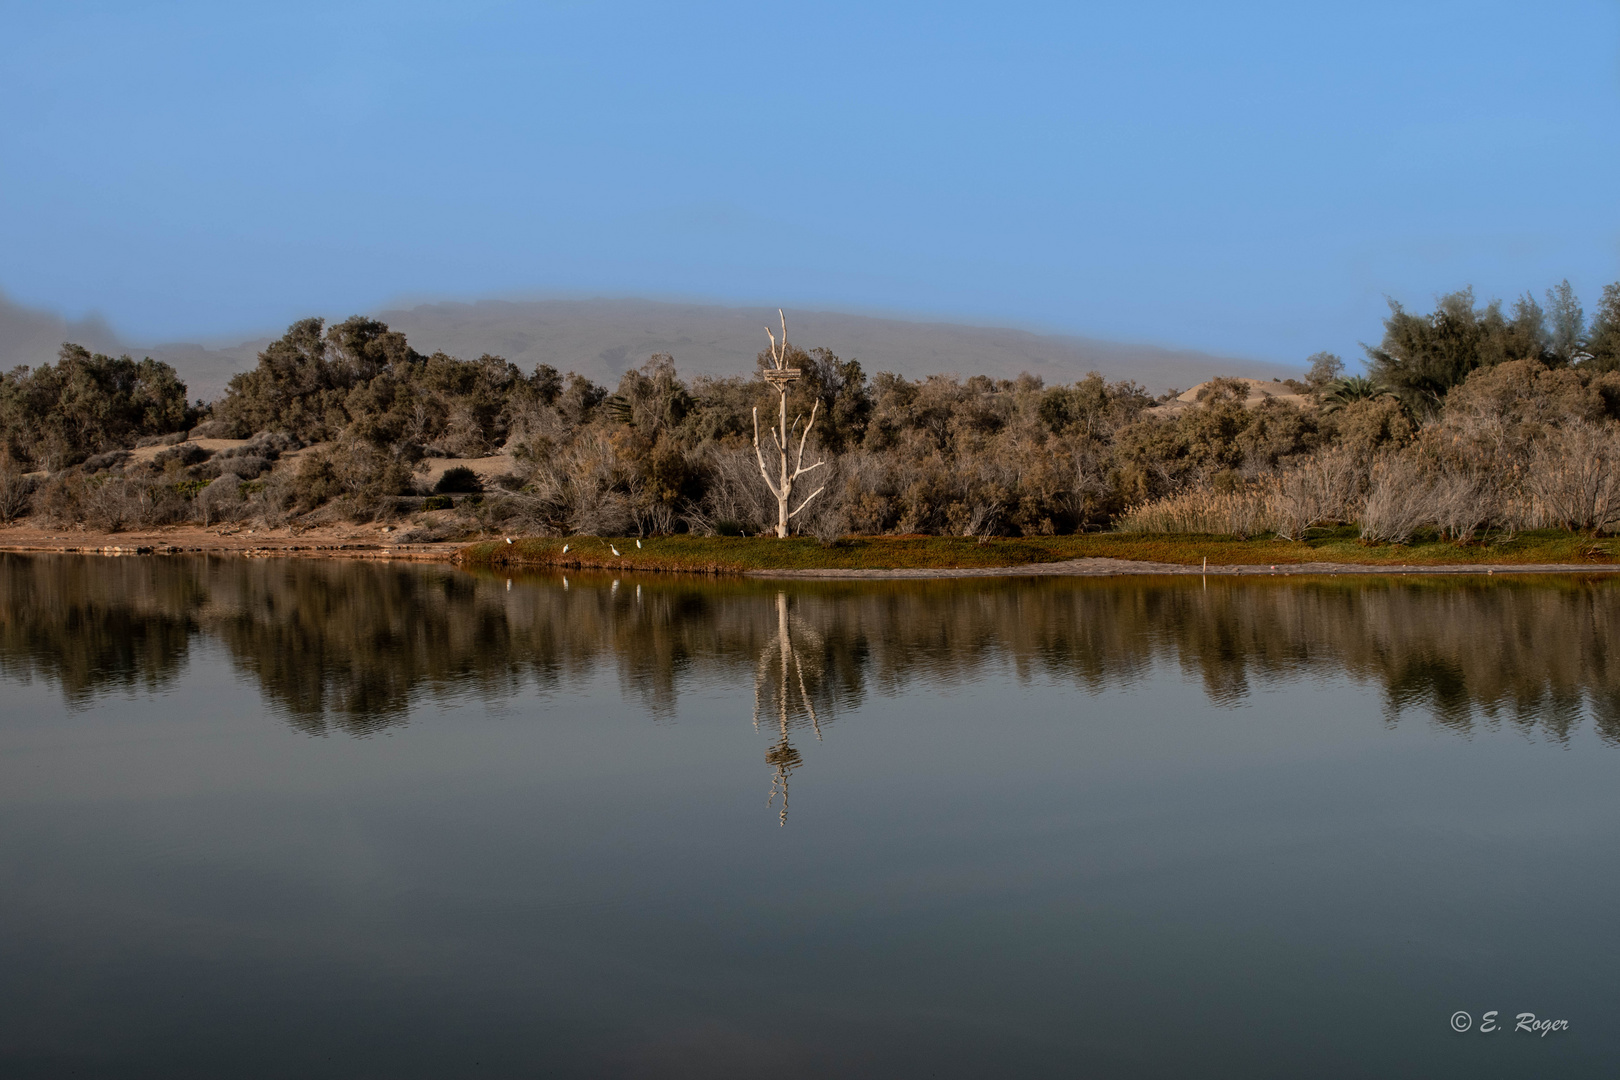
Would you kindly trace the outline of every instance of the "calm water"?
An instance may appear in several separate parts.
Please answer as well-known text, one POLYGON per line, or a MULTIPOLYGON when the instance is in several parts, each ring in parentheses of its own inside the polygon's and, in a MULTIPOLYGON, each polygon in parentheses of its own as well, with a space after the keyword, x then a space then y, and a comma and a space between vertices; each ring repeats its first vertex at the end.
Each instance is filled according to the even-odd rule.
POLYGON ((1036 581, 786 585, 645 578, 480 577, 447 568, 283 561, 0 557, 0 1076, 220 1077, 673 1076, 1569 1077, 1611 1075, 1619 1058, 1620 822, 1620 586, 1607 580, 1036 581), (1570 1022, 1549 1037, 1478 1030, 1486 1010, 1570 1022), (1458 1009, 1474 1017, 1466 1036, 1448 1027, 1458 1009))

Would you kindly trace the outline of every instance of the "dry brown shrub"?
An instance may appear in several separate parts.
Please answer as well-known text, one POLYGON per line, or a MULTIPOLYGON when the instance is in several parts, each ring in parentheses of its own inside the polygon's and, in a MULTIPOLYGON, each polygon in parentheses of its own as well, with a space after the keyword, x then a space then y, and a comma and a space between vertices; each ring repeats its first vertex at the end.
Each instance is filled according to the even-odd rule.
POLYGON ((777 508, 764 500, 767 494, 760 480, 757 460, 752 449, 733 446, 711 445, 701 460, 707 481, 704 497, 684 509, 682 517, 691 531, 704 535, 714 535, 725 529, 737 529, 752 534, 762 531, 766 522, 774 518, 777 508))
POLYGON ((1383 454, 1373 465, 1367 495, 1360 514, 1361 537, 1366 540, 1399 544, 1408 542, 1416 531, 1430 520, 1430 494, 1425 465, 1415 454, 1392 453, 1383 454))
POLYGON ((26 515, 32 506, 35 481, 24 474, 22 468, 8 453, 0 452, 0 522, 8 523, 26 515))
POLYGON ((1359 518, 1362 538, 1375 542, 1407 543, 1420 528, 1432 528, 1445 537, 1459 542, 1470 540, 1483 527, 1501 521, 1504 498, 1497 476, 1473 463, 1438 460, 1413 451, 1385 454, 1375 463, 1359 518))
POLYGON ((1277 476, 1272 528, 1282 539, 1302 539, 1309 529, 1330 523, 1354 520, 1360 512, 1363 493, 1367 480, 1367 470, 1360 455, 1347 448, 1339 447, 1319 452, 1291 465, 1277 476))
POLYGON ((1368 473, 1355 453, 1337 447, 1302 459, 1282 470, 1246 481, 1235 474, 1223 474, 1230 483, 1190 488, 1134 507, 1121 517, 1118 527, 1121 531, 1173 534, 1210 534, 1248 537, 1271 532, 1283 539, 1302 539, 1310 528, 1357 518, 1368 473))
POLYGON ((194 500, 195 512, 204 526, 235 519, 241 515, 245 507, 244 499, 241 493, 242 479, 234 473, 223 473, 199 493, 194 500))
POLYGON ((1205 488, 1193 488, 1132 508, 1120 519, 1118 531, 1143 533, 1228 535, 1245 538, 1273 530, 1277 507, 1277 490, 1275 484, 1267 483, 1223 493, 1205 488))
POLYGON ((1606 530, 1620 523, 1620 434, 1613 425, 1576 422, 1551 431, 1533 447, 1523 483, 1548 521, 1569 529, 1606 530))
POLYGON ((1411 440, 1416 430, 1400 403, 1393 398, 1385 397, 1354 402, 1337 412, 1333 418, 1340 443, 1347 451, 1369 462, 1378 451, 1386 448, 1403 446, 1411 440))

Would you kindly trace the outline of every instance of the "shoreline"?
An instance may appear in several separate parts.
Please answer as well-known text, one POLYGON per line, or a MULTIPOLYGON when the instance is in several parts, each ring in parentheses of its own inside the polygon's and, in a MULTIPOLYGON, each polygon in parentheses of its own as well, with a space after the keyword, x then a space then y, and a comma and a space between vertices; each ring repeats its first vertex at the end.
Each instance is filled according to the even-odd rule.
POLYGON ((404 543, 391 539, 391 534, 375 527, 322 527, 303 530, 175 527, 107 533, 98 531, 48 530, 23 525, 0 529, 0 552, 22 554, 72 554, 114 556, 199 554, 268 558, 281 557, 381 559, 408 561, 453 562, 466 545, 465 541, 404 543))
MULTIPOLYGON (((109 533, 14 526, 0 530, 0 552, 19 554, 66 554, 116 557, 142 555, 205 555, 253 558, 306 558, 443 563, 495 572, 537 572, 664 573, 785 580, 929 580, 1008 577, 1215 576, 1220 577, 1470 575, 1605 575, 1620 572, 1620 562, 1423 562, 1302 560, 1272 563, 1225 561, 1209 564, 1101 556, 1000 561, 986 565, 796 566, 748 566, 724 557, 671 559, 648 550, 617 557, 570 558, 556 553, 537 558, 520 550, 508 559, 499 541, 447 541, 406 543, 395 540, 390 529, 376 526, 325 526, 304 530, 177 527, 109 533)), ((882 546, 895 545, 885 554, 904 562, 906 538, 881 538, 882 546)), ((1224 556, 1259 553, 1242 551, 1243 543, 1223 542, 1224 556)), ((519 545, 552 544, 547 541, 519 540, 519 545)), ((1014 545, 1002 553, 1005 559, 1018 553, 1014 545)), ((1188 549, 1197 550, 1202 544, 1189 537, 1188 549)))
POLYGON ((1311 541, 1245 540, 1209 536, 1146 537, 1134 534, 1092 534, 1050 537, 998 538, 984 543, 970 538, 929 536, 850 537, 827 546, 808 538, 777 539, 722 537, 597 538, 593 537, 496 539, 467 545, 455 561, 494 572, 679 572, 769 579, 884 580, 1043 576, 1197 575, 1210 576, 1473 574, 1581 574, 1620 571, 1617 541, 1567 533, 1548 533, 1489 544, 1417 543, 1411 546, 1364 545, 1339 535, 1311 541))
POLYGON ((1192 565, 1104 558, 1085 558, 1005 567, 946 568, 747 570, 742 576, 764 579, 874 580, 1069 576, 1186 576, 1201 577, 1358 575, 1362 576, 1461 575, 1497 576, 1509 574, 1620 574, 1620 566, 1597 564, 1426 564, 1402 565, 1317 562, 1290 564, 1233 564, 1204 567, 1192 565))

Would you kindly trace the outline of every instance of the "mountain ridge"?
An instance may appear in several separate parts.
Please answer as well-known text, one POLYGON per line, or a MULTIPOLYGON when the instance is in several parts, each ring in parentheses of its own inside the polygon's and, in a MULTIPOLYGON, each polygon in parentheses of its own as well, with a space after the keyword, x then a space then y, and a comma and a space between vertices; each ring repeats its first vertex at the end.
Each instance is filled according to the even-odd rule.
MULTIPOLYGON (((672 354, 682 374, 720 376, 753 372, 755 355, 765 344, 764 326, 777 320, 775 309, 630 299, 580 299, 441 301, 377 310, 372 316, 405 333, 418 352, 442 351, 468 359, 486 353, 500 355, 526 370, 541 362, 612 387, 623 373, 657 353, 672 354)), ((844 359, 858 359, 870 375, 884 370, 916 379, 931 374, 1012 378, 1025 371, 1053 383, 1071 382, 1094 370, 1112 380, 1133 379, 1154 392, 1196 384, 1218 375, 1240 375, 1268 379, 1297 373, 1286 365, 1201 352, 1015 329, 815 310, 788 311, 790 339, 806 348, 826 347, 844 359)), ((195 399, 211 400, 222 394, 232 374, 251 368, 270 337, 256 337, 223 347, 181 342, 142 345, 123 341, 102 319, 72 321, 0 298, 0 366, 51 362, 61 341, 72 340, 98 351, 149 355, 174 366, 195 399)))

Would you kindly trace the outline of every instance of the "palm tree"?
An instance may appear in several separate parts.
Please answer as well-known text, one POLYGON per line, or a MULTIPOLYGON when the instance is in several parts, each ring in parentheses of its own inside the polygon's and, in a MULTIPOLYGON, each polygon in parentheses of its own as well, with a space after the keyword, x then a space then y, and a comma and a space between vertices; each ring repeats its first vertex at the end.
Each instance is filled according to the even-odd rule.
POLYGON ((1322 406, 1323 412, 1334 412, 1358 401, 1371 400, 1394 395, 1389 388, 1365 376, 1349 376, 1340 379, 1329 385, 1323 398, 1322 406))

